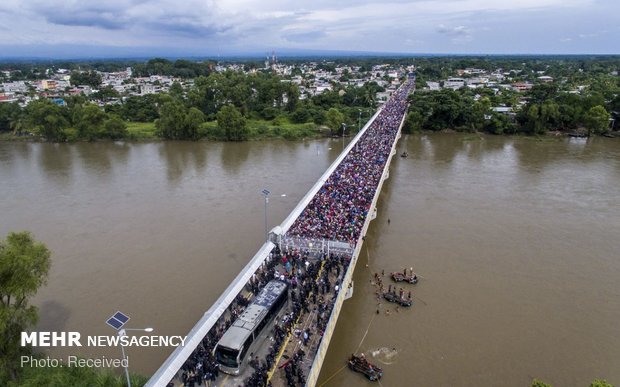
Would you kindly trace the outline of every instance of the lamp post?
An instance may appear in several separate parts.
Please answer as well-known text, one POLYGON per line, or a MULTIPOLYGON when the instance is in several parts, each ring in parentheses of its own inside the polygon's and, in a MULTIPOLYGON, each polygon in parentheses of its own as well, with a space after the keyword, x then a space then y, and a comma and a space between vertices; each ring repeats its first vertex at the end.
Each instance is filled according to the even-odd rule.
POLYGON ((342 131, 342 136, 343 150, 344 148, 344 139, 345 135, 346 125, 345 123, 341 123, 342 131))
POLYGON ((361 129, 361 120, 362 110, 360 109, 358 109, 358 133, 361 129))
POLYGON ((268 238, 268 234, 267 217, 267 213, 268 197, 270 193, 270 191, 266 189, 264 189, 261 191, 264 196, 265 201, 264 204, 264 220, 265 236, 265 240, 269 239, 268 238))
MULTIPOLYGON (((128 362, 124 348, 124 347, 121 343, 121 347, 123 358, 123 364, 126 378, 128 387, 131 387, 131 383, 129 374, 128 369, 128 362)), ((122 337, 127 335, 126 331, 137 331, 152 332, 153 328, 148 327, 150 328, 127 328, 121 329, 117 331, 119 337, 122 337)))
MULTIPOLYGON (((152 332, 154 328, 122 328, 130 319, 130 317, 119 311, 118 311, 107 320, 106 319, 106 324, 116 330, 119 338, 127 335, 126 331, 139 331, 152 332)), ((131 387, 131 383, 128 370, 128 361, 125 352, 124 347, 120 341, 123 358, 123 365, 127 382, 128 387, 131 387)))

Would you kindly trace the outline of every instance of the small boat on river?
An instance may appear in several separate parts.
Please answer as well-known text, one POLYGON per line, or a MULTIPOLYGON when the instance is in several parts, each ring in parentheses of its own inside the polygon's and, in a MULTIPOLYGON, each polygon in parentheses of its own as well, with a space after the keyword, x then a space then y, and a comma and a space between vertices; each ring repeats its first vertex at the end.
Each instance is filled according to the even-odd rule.
POLYGON ((359 356, 352 354, 348 361, 348 367, 352 370, 363 374, 371 381, 378 381, 383 375, 382 369, 374 365, 367 360, 365 358, 363 354, 359 356))
POLYGON ((390 274, 392 278, 395 282, 407 282, 411 284, 415 284, 419 281, 417 275, 408 275, 398 272, 394 272, 390 274))
POLYGON ((384 293, 383 294, 383 299, 384 297, 387 301, 392 302, 401 306, 405 306, 408 307, 414 304, 412 300, 411 302, 411 298, 406 298, 397 294, 395 293, 397 292, 386 292, 384 293))

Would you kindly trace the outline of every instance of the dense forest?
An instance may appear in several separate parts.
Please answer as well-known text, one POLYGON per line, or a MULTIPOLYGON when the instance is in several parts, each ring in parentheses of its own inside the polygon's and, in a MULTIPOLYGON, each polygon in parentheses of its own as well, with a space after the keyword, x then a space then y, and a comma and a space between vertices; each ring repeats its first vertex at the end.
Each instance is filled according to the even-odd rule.
POLYGON ((550 131, 573 133, 579 129, 590 134, 607 132, 613 124, 618 127, 615 121, 620 111, 620 79, 618 72, 620 61, 619 57, 572 57, 514 58, 509 57, 492 59, 470 58, 440 58, 416 61, 418 90, 410 99, 411 103, 405 131, 452 129, 462 131, 482 131, 494 134, 507 134, 522 133, 532 135, 540 135, 550 131), (423 89, 427 81, 445 79, 455 75, 456 70, 470 67, 490 72, 499 69, 507 70, 513 82, 534 81, 533 87, 523 94, 506 88, 498 91, 491 88, 470 89, 466 88, 428 91, 423 89), (537 77, 540 73, 555 79, 552 83, 537 82, 537 77), (514 113, 509 115, 495 111, 492 107, 508 107, 514 113))
POLYGON ((532 135, 540 135, 550 131, 561 131, 572 133, 579 129, 598 134, 605 133, 610 129, 610 112, 620 112, 620 97, 616 94, 610 94, 607 100, 602 93, 596 92, 581 94, 561 93, 555 85, 541 84, 533 86, 531 90, 524 95, 517 96, 513 93, 507 91, 498 96, 489 90, 480 90, 462 89, 456 90, 446 89, 438 91, 419 91, 410 97, 411 104, 404 130, 410 132, 421 130, 437 131, 447 129, 462 131, 481 131, 493 134, 509 134, 522 133, 532 135), (516 111, 513 116, 493 111, 491 106, 514 107, 516 111), (520 106, 516 106, 519 97, 524 103, 520 106))

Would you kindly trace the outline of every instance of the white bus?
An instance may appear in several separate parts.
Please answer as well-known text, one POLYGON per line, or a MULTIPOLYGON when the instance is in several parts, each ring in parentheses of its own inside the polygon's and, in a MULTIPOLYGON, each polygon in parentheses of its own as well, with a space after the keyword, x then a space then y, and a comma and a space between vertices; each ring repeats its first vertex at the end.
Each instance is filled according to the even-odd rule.
POLYGON ((288 284, 278 280, 273 280, 268 283, 264 287, 240 316, 235 321, 224 334, 215 347, 213 351, 217 362, 221 371, 233 375, 238 375, 251 359, 245 359, 252 344, 260 334, 263 329, 278 313, 285 304, 288 298, 288 284))

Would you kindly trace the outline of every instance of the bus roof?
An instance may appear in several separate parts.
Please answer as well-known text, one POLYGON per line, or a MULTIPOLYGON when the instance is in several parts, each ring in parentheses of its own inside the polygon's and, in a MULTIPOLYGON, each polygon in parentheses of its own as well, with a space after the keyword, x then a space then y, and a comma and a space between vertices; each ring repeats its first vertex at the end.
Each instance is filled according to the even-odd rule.
POLYGON ((275 302, 280 294, 287 290, 287 284, 277 280, 272 280, 262 289, 252 302, 239 317, 235 320, 233 324, 224 334, 217 344, 232 349, 240 349, 248 337, 252 332, 258 322, 262 321, 264 316, 275 302))
POLYGON ((278 297, 282 292, 286 290, 287 284, 281 281, 276 280, 272 280, 262 289, 253 301, 252 304, 260 305, 268 309, 272 306, 278 297))
POLYGON ((248 337, 253 332, 245 328, 234 325, 227 330, 219 341, 217 346, 221 346, 229 348, 235 350, 240 350, 243 345, 248 337))
POLYGON ((255 326, 258 321, 262 321, 263 316, 267 313, 268 309, 265 307, 259 305, 251 304, 247 308, 237 320, 232 324, 235 326, 242 327, 251 331, 253 330, 255 326))

